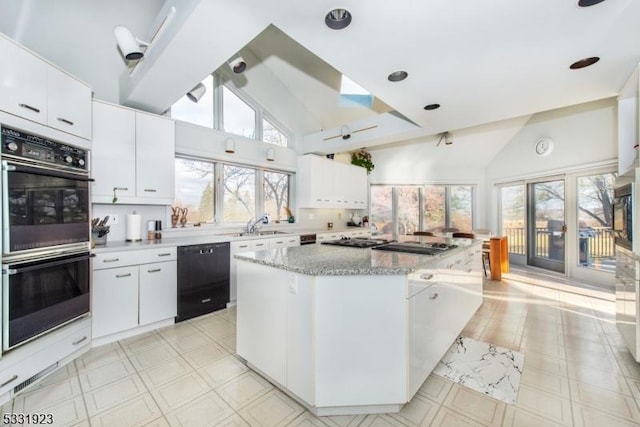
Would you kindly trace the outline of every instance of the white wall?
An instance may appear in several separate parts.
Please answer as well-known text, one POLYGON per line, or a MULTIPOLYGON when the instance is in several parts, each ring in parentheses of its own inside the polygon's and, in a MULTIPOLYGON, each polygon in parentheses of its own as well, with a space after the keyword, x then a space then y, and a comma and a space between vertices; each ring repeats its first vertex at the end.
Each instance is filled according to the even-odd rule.
POLYGON ((487 208, 488 225, 493 231, 497 231, 497 193, 493 190, 496 183, 568 172, 591 166, 614 163, 617 156, 617 102, 615 97, 575 106, 535 114, 530 120, 496 156, 488 165, 486 173, 486 188, 488 189, 487 208), (535 154, 534 147, 536 141, 542 137, 550 137, 554 142, 554 150, 547 156, 539 156, 535 154))

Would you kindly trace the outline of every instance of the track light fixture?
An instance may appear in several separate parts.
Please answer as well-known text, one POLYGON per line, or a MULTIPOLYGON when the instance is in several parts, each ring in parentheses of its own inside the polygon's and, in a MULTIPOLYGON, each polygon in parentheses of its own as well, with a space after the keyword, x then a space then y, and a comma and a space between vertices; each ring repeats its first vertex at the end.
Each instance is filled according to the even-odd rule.
POLYGON ((445 141, 445 145, 449 145, 453 144, 453 138, 451 133, 449 132, 445 132, 441 134, 436 146, 439 146, 443 140, 445 141))
POLYGON ((245 60, 239 55, 228 61, 228 63, 234 73, 239 74, 243 73, 246 69, 247 68, 247 64, 245 60))
POLYGON ((138 60, 143 58, 144 54, 141 48, 149 46, 149 43, 136 38, 127 27, 118 24, 113 31, 118 47, 126 60, 138 60))
POLYGON ((206 88, 203 83, 198 83, 195 87, 190 90, 186 95, 187 95, 188 99, 195 103, 197 103, 202 97, 206 92, 206 88))

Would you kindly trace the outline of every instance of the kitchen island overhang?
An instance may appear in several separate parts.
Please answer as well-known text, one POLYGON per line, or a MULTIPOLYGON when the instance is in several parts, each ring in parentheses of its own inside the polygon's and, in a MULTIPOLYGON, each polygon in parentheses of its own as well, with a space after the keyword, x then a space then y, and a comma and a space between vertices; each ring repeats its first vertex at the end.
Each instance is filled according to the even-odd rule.
POLYGON ((315 245, 238 254, 237 353, 247 364, 318 415, 334 415, 397 412, 410 400, 482 303, 481 243, 467 240, 460 247, 437 256, 429 256, 315 245))

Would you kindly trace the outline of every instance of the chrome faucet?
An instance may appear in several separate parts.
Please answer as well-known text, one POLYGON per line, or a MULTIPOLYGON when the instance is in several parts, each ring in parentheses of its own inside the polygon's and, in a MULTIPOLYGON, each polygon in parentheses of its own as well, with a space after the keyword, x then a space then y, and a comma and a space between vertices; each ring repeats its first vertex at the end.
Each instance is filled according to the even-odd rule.
POLYGON ((265 224, 268 224, 269 220, 269 216, 265 213, 259 218, 254 221, 253 219, 248 222, 246 226, 245 232, 249 234, 253 234, 258 232, 260 227, 260 226, 257 225, 261 222, 265 224))

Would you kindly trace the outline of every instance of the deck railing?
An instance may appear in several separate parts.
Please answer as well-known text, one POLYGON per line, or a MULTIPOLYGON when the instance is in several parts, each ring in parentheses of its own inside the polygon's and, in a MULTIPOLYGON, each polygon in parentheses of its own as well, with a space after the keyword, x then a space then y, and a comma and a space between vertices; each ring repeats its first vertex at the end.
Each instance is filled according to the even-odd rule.
MULTIPOLYGON (((583 232, 580 241, 580 251, 586 238, 587 252, 587 258, 608 258, 614 256, 614 241, 612 229, 609 227, 594 227, 587 231, 583 232)), ((508 228, 503 231, 508 238, 509 253, 524 255, 526 250, 526 229, 522 227, 517 228, 508 228)), ((548 228, 536 228, 537 248, 537 256, 547 257, 549 252, 549 247, 550 233, 548 228)))

